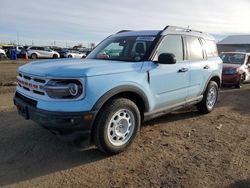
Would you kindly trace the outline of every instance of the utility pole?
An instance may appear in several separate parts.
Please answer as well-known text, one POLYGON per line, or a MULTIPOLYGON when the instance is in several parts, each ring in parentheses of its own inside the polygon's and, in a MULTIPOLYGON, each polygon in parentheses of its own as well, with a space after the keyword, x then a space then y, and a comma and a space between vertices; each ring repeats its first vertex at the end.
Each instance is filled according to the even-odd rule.
POLYGON ((19 45, 19 32, 17 30, 17 45, 19 45))

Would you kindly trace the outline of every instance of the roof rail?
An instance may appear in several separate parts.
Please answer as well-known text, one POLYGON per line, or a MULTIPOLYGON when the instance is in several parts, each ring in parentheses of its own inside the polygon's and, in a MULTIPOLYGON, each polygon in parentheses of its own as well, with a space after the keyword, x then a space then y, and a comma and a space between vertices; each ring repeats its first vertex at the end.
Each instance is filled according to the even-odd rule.
POLYGON ((116 33, 116 34, 125 32, 129 32, 133 30, 122 30, 116 33))
POLYGON ((204 33, 202 31, 194 30, 193 30, 189 28, 185 28, 176 26, 171 26, 170 25, 166 26, 163 30, 164 32, 165 30, 172 31, 178 31, 189 32, 193 32, 204 33))

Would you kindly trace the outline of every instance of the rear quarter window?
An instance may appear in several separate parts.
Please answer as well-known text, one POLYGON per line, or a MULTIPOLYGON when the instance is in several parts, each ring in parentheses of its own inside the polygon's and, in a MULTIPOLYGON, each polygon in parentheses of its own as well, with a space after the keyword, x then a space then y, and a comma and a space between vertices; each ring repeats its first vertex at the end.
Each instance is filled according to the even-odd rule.
POLYGON ((205 50, 208 57, 213 57, 218 56, 217 46, 215 41, 211 40, 206 40, 202 39, 202 42, 205 50))

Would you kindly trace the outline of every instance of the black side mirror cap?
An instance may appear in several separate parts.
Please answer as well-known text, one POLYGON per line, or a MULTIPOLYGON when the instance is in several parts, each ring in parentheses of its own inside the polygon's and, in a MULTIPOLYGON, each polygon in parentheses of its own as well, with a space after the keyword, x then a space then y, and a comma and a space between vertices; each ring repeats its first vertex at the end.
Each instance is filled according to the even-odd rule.
POLYGON ((176 62, 176 58, 174 54, 170 53, 163 53, 159 55, 158 59, 158 63, 161 64, 175 64, 176 62))

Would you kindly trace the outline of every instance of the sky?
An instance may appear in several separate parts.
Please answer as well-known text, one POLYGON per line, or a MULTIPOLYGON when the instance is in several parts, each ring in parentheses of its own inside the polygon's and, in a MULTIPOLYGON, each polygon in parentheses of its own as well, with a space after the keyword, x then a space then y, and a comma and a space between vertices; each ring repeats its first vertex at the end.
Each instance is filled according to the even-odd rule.
POLYGON ((20 44, 50 45, 69 46, 81 43, 85 46, 88 46, 90 42, 98 43, 108 36, 115 33, 120 30, 158 30, 162 29, 167 25, 172 25, 186 27, 207 32, 212 34, 219 40, 228 35, 233 34, 250 34, 250 0, 87 0, 29 0, 21 1, 19 0, 0 0, 0 42, 15 42, 19 41, 20 44))

